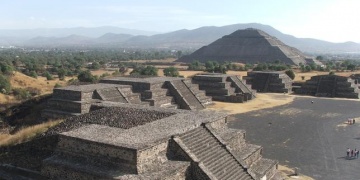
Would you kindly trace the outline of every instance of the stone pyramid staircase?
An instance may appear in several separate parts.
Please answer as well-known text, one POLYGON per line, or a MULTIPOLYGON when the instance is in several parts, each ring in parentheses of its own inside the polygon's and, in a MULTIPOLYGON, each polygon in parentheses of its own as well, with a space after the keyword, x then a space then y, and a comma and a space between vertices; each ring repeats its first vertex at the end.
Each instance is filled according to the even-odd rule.
POLYGON ((250 86, 245 84, 242 80, 240 80, 238 76, 229 76, 228 81, 230 81, 234 84, 231 85, 236 88, 236 92, 245 94, 247 100, 252 100, 250 99, 256 98, 256 91, 252 90, 250 86))
POLYGON ((253 179, 251 176, 241 164, 238 160, 211 132, 207 129, 205 125, 199 127, 180 136, 173 138, 182 148, 187 150, 189 156, 195 161, 200 163, 204 166, 203 170, 205 174, 213 179, 225 179, 248 180, 253 179))
POLYGON ((206 95, 205 91, 200 90, 199 85, 194 83, 193 84, 191 79, 186 79, 182 80, 184 83, 195 96, 205 108, 207 106, 213 104, 212 99, 212 97, 206 96, 206 95))
POLYGON ((121 93, 117 87, 112 87, 114 88, 100 89, 95 90, 95 94, 96 92, 98 96, 99 96, 101 100, 114 102, 127 103, 129 102, 125 99, 125 98, 121 93))
POLYGON ((165 108, 176 109, 178 108, 178 104, 175 102, 175 98, 170 94, 169 89, 165 88, 163 83, 158 83, 156 84, 152 84, 150 87, 150 89, 142 91, 141 94, 141 98, 143 102, 148 102, 150 106, 161 107, 165 108))
POLYGON ((175 98, 178 104, 180 105, 181 109, 195 110, 196 109, 198 110, 203 109, 205 108, 203 104, 201 102, 189 88, 182 80, 173 80, 175 81, 170 81, 167 83, 171 93, 175 98))

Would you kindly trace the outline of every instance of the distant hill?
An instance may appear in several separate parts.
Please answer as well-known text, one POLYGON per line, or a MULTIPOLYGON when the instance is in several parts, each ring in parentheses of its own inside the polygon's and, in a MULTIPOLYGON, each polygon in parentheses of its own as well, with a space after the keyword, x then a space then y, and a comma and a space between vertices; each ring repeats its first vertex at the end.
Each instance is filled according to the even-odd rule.
POLYGON ((49 45, 60 46, 73 45, 86 46, 115 46, 141 48, 158 48, 181 49, 190 49, 195 50, 235 31, 241 29, 254 28, 259 29, 278 39, 288 45, 296 48, 304 52, 313 53, 330 53, 360 52, 360 44, 352 42, 338 43, 333 43, 316 39, 304 38, 297 38, 291 35, 285 34, 268 25, 253 23, 247 24, 237 24, 218 27, 214 26, 206 26, 191 30, 184 29, 167 33, 160 34, 156 34, 152 32, 126 29, 114 27, 82 28, 43 29, 25 30, 0 30, 0 46, 5 45, 47 46, 49 45))

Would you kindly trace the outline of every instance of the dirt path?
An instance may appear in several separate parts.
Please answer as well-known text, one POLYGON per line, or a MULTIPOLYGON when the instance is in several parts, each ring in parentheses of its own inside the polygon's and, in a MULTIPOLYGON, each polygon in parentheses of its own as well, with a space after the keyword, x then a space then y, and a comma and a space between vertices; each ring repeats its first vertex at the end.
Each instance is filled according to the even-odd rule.
POLYGON ((295 96, 284 94, 267 93, 263 93, 261 94, 257 94, 256 98, 248 102, 244 103, 236 103, 218 102, 216 101, 214 105, 212 105, 206 109, 211 111, 214 110, 228 113, 229 114, 236 114, 243 113, 251 111, 279 106, 290 103, 294 100, 295 96))

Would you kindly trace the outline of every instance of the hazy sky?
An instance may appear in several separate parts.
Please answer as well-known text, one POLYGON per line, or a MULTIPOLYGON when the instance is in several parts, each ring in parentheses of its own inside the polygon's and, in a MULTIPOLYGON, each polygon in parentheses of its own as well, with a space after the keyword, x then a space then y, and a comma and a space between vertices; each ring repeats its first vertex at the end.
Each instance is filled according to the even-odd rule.
POLYGON ((208 0, 91 0, 0 0, 0 29, 18 29, 80 27, 114 26, 125 28, 162 32, 167 32, 182 29, 192 29, 204 26, 220 26, 241 23, 259 23, 269 25, 279 30, 284 33, 293 35, 297 37, 304 37, 320 39, 335 42, 342 42, 349 41, 360 42, 360 0, 218 0, 214 1, 208 0))

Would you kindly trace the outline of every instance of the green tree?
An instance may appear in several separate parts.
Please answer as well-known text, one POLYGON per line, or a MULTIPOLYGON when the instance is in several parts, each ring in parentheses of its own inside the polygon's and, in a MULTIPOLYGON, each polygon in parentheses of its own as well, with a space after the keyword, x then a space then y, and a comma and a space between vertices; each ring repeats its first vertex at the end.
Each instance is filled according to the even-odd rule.
POLYGON ((295 74, 293 70, 289 69, 290 70, 286 70, 285 72, 293 81, 295 77, 295 74))
POLYGON ((31 76, 29 77, 37 78, 38 76, 36 72, 35 71, 31 71, 29 75, 31 76))
POLYGON ((93 76, 89 70, 84 71, 80 72, 78 76, 78 80, 81 82, 88 82, 93 83, 97 82, 98 79, 97 76, 93 76))
POLYGON ((64 80, 65 79, 66 71, 65 69, 61 68, 62 69, 58 69, 57 73, 60 80, 64 80))
POLYGON ((44 75, 47 79, 48 80, 53 80, 54 79, 52 75, 47 71, 44 73, 44 75))
POLYGON ((97 62, 93 62, 90 67, 92 69, 96 70, 100 69, 101 65, 97 62))
POLYGON ((152 66, 145 66, 147 67, 141 66, 136 66, 130 74, 135 75, 142 75, 153 76, 157 76, 158 74, 158 69, 156 67, 152 66))
POLYGON ((0 75, 0 93, 7 94, 11 91, 11 85, 9 80, 8 77, 1 74, 0 75))
POLYGON ((176 77, 180 76, 179 75, 178 69, 172 66, 171 67, 165 68, 163 71, 165 76, 176 77))
POLYGON ((323 60, 324 59, 323 56, 318 56, 317 55, 316 60, 323 60))

